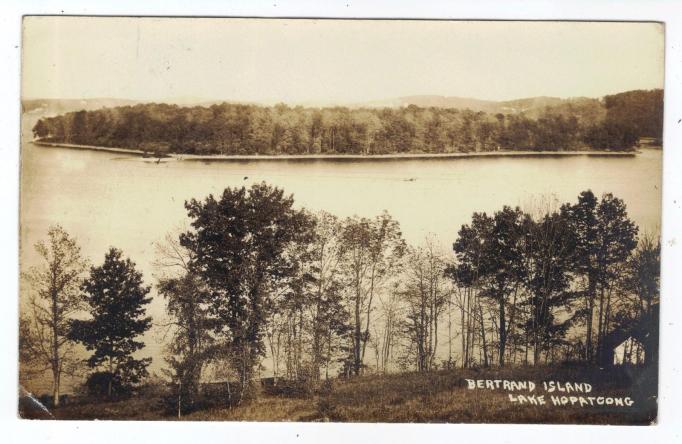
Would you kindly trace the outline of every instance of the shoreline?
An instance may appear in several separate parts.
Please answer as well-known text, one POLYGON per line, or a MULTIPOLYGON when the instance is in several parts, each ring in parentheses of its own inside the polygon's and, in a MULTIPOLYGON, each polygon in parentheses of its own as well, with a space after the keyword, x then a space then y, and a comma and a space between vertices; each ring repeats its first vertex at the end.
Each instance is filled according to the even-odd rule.
POLYGON ((29 142, 37 146, 63 148, 84 150, 109 152, 125 154, 133 154, 143 156, 144 152, 140 150, 129 149, 112 147, 105 147, 86 145, 67 144, 63 143, 49 142, 45 142, 37 140, 33 140, 29 142))
MULTIPOLYGON (((352 154, 303 154, 287 155, 283 154, 275 155, 206 155, 170 153, 162 156, 156 156, 147 154, 145 158, 150 159, 185 161, 283 161, 330 160, 334 161, 345 160, 355 161, 360 160, 372 161, 379 160, 419 160, 487 157, 491 158, 498 157, 566 157, 570 156, 621 157, 631 157, 637 155, 639 151, 571 150, 572 151, 501 151, 457 153, 403 153, 364 155, 352 154)), ((29 142, 37 146, 52 147, 127 154, 143 157, 146 153, 140 150, 124 148, 71 144, 34 140, 29 142)))

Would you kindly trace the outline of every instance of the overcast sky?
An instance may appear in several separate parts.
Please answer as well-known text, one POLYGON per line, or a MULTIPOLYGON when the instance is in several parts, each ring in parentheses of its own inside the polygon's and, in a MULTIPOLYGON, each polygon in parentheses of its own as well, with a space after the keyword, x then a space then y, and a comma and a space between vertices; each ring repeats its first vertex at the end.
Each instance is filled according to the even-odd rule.
POLYGON ((350 103, 412 95, 429 94, 499 100, 536 96, 593 97, 634 89, 663 88, 663 25, 647 23, 382 21, 201 19, 42 17, 31 17, 24 20, 23 98, 85 98, 106 97, 145 100, 218 100, 305 103, 350 103))

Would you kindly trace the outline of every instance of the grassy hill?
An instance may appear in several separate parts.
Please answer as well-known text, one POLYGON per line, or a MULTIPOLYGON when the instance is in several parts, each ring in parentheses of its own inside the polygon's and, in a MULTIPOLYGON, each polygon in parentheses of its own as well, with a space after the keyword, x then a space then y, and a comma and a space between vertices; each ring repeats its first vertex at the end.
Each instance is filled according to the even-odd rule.
MULTIPOLYGON (((656 419, 655 377, 649 370, 640 368, 619 368, 606 371, 595 368, 538 368, 444 370, 428 373, 411 373, 365 376, 348 380, 334 380, 332 386, 313 395, 286 395, 264 390, 256 399, 235 407, 215 407, 197 411, 183 416, 183 420, 392 422, 557 423, 632 424, 648 424, 656 419), (636 402, 631 406, 553 406, 549 400, 549 394, 543 391, 541 382, 552 380, 566 382, 588 382, 594 387, 591 393, 578 395, 587 396, 630 397, 636 402), (466 379, 505 379, 518 381, 529 380, 537 384, 535 395, 545 395, 547 405, 520 404, 509 401, 509 393, 502 390, 469 389, 466 379)), ((121 401, 67 405, 51 412, 57 419, 174 420, 178 415, 164 406, 162 396, 147 395, 121 401)), ((40 413, 30 409, 24 399, 23 417, 41 417, 40 413)), ((512 394, 530 394, 519 391, 512 394)), ((567 394, 555 392, 559 396, 567 394)))

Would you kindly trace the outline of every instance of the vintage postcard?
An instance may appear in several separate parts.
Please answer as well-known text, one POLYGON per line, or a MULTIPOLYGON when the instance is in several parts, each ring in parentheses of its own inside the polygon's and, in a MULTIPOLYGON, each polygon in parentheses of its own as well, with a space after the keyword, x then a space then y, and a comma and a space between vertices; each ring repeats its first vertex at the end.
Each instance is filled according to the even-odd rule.
POLYGON ((618 424, 649 425, 657 420, 664 46, 664 24, 648 22, 475 21, 28 16, 23 19, 18 410, 22 418, 47 419, 618 424))

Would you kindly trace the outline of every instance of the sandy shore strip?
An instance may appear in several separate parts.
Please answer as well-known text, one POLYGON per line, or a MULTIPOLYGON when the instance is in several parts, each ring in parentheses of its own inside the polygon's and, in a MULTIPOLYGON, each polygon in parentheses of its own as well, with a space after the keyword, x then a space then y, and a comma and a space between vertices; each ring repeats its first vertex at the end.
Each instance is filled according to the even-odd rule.
MULTIPOLYGON (((325 160, 347 160, 352 161, 371 160, 432 159, 471 158, 478 157, 537 157, 541 156, 552 157, 579 156, 611 156, 615 157, 634 156, 639 152, 631 151, 625 152, 611 151, 573 150, 575 151, 505 151, 454 153, 403 153, 372 155, 342 154, 307 154, 285 155, 205 155, 169 153, 161 157, 177 160, 192 161, 265 161, 284 160, 288 161, 325 160)), ((30 143, 40 146, 87 150, 99 151, 140 156, 146 155, 144 151, 132 149, 86 145, 80 145, 38 141, 34 140, 30 143)), ((150 153, 146 153, 149 158, 158 158, 150 153)))
POLYGON ((140 150, 129 149, 113 147, 106 147, 86 145, 68 144, 63 143, 45 142, 37 140, 34 140, 29 143, 39 146, 51 147, 64 148, 85 150, 98 151, 109 152, 123 154, 140 155, 140 156, 145 154, 145 152, 140 150))

